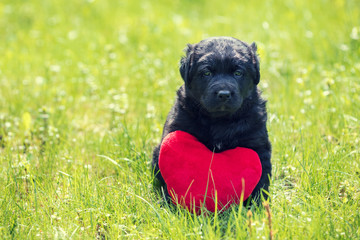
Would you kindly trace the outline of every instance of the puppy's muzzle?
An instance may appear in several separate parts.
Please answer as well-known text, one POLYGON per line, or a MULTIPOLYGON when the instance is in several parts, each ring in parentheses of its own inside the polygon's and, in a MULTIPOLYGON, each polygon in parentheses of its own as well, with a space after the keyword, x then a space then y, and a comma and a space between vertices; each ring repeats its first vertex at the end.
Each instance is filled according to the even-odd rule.
POLYGON ((226 90, 222 90, 218 91, 217 93, 215 93, 217 97, 218 100, 222 102, 226 102, 230 100, 232 95, 231 92, 232 91, 226 90))
POLYGON ((230 102, 232 99, 234 95, 236 90, 236 86, 232 84, 217 84, 210 87, 210 90, 214 99, 215 100, 222 103, 230 102))

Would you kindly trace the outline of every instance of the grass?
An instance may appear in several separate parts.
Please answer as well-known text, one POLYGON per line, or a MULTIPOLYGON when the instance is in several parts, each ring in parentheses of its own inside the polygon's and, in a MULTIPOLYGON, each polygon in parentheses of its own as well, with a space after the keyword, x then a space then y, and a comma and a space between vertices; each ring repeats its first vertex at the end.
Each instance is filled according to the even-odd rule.
POLYGON ((162 205, 152 187, 152 177, 149 166, 153 147, 158 143, 166 116, 174 100, 176 90, 182 83, 178 70, 178 63, 186 43, 195 43, 206 37, 224 35, 237 37, 248 42, 257 42, 261 59, 261 81, 259 86, 268 100, 268 128, 273 147, 273 173, 271 189, 271 220, 274 239, 360 239, 360 229, 360 8, 356 0, 286 1, 167 1, 94 1, 76 0, 72 1, 2 0, 0 6, 0 234, 3 239, 110 239, 119 238, 142 239, 269 239, 268 216, 264 208, 252 209, 252 214, 247 214, 247 210, 235 206, 222 214, 193 216, 184 210, 162 205))

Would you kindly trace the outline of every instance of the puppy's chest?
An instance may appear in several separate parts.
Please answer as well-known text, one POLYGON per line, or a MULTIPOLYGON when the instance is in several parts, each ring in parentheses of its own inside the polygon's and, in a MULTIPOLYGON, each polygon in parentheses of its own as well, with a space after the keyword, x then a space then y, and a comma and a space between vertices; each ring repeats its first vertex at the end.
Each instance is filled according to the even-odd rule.
POLYGON ((234 130, 228 129, 217 129, 219 128, 212 129, 210 128, 208 139, 208 147, 215 151, 215 152, 219 152, 227 150, 235 147, 238 143, 236 136, 235 138, 234 130))
POLYGON ((216 152, 220 152, 226 150, 224 147, 224 146, 223 142, 220 142, 216 143, 214 147, 215 151, 216 152))
POLYGON ((198 139, 208 147, 211 151, 220 152, 240 146, 240 142, 243 137, 239 128, 237 122, 218 122, 214 123, 206 121, 199 121, 196 127, 196 131, 194 128, 194 133, 199 133, 196 134, 198 139))

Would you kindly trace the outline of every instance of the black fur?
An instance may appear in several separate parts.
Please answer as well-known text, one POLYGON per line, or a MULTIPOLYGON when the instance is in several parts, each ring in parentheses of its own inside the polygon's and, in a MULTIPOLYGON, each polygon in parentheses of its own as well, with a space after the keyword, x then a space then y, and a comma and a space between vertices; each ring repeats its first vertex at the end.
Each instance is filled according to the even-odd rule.
MULTIPOLYGON (((219 152, 237 147, 244 147, 252 149, 258 153, 262 166, 262 176, 251 197, 259 202, 261 189, 268 191, 271 172, 271 147, 266 126, 267 115, 266 110, 266 101, 261 98, 257 86, 260 80, 259 63, 256 53, 257 48, 255 43, 249 45, 235 38, 223 37, 216 37, 203 40, 197 44, 189 45, 186 50, 186 56, 180 60, 180 72, 185 84, 178 89, 176 102, 169 113, 163 129, 162 139, 172 131, 181 130, 190 133, 212 151, 219 152)), ((153 151, 153 170, 163 187, 163 191, 167 194, 165 183, 158 166, 158 159, 161 143, 153 151)))

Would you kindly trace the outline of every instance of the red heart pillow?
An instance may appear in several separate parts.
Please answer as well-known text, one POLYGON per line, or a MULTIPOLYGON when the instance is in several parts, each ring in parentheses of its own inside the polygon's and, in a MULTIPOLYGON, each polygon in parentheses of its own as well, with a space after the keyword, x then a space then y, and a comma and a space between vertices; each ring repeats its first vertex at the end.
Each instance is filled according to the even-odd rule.
POLYGON ((256 152, 250 149, 239 147, 218 153, 214 153, 210 150, 193 136, 183 131, 176 131, 167 135, 164 139, 161 146, 159 158, 159 163, 160 171, 167 185, 168 191, 174 202, 180 204, 192 212, 194 208, 197 213, 203 204, 210 212, 215 212, 215 209, 220 210, 228 208, 233 203, 239 204, 242 193, 244 201, 248 198, 259 181, 262 171, 260 160, 256 152))

